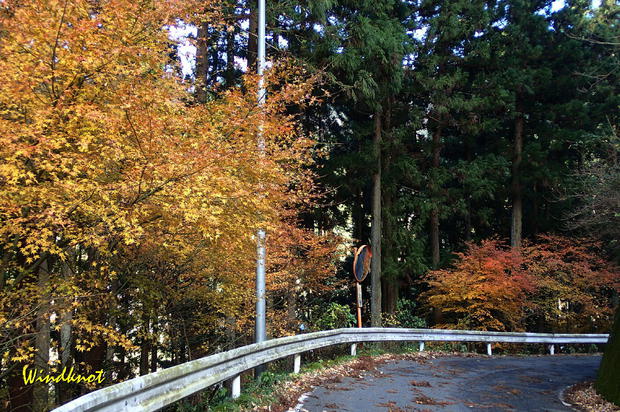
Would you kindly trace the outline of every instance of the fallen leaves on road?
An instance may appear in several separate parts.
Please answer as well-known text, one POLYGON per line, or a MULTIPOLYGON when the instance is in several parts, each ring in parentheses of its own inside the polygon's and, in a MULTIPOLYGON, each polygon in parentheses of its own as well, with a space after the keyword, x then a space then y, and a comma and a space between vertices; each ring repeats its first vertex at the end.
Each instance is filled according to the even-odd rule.
POLYGON ((615 412, 620 411, 620 407, 617 406, 607 401, 598 394, 593 386, 593 382, 584 382, 572 386, 565 392, 565 400, 573 406, 583 412, 615 412))
POLYGON ((417 396, 413 401, 414 403, 424 405, 429 405, 444 406, 454 404, 454 402, 442 401, 438 401, 434 399, 424 395, 420 395, 422 396, 417 396))
MULTIPOLYGON (((362 356, 347 362, 322 370, 305 373, 294 381, 288 381, 275 390, 274 394, 278 401, 270 405, 257 406, 249 410, 256 411, 281 412, 294 410, 301 395, 310 392, 314 387, 329 385, 332 389, 336 389, 333 385, 341 382, 343 377, 351 377, 359 379, 364 379, 369 376, 376 377, 387 377, 377 370, 377 366, 390 362, 404 360, 409 360, 421 363, 425 363, 429 360, 447 356, 477 357, 475 354, 459 353, 443 353, 439 355, 428 352, 419 352, 404 354, 386 354, 374 357, 362 356)), ((355 383, 356 386, 365 382, 361 381, 355 383)), ((337 390, 348 390, 341 387, 337 390)), ((395 412, 398 409, 391 409, 395 412)))

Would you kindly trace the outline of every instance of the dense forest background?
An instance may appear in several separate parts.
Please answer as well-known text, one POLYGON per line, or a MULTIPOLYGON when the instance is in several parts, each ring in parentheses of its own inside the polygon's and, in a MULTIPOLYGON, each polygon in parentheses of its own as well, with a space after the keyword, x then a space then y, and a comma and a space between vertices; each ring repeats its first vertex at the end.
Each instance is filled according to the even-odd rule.
POLYGON ((3 1, 0 20, 0 151, 3 161, 0 171, 1 398, 7 410, 43 410, 93 389, 87 384, 23 385, 22 368, 31 364, 51 373, 73 366, 82 371, 106 370, 107 384, 253 342, 255 230, 267 228, 268 337, 353 325, 352 253, 357 245, 372 245, 372 273, 364 284, 364 324, 376 326, 433 327, 544 332, 608 332, 620 299, 620 252, 619 27, 617 2, 522 0, 323 0, 267 2, 267 104, 261 109, 256 106, 257 4, 254 0, 194 1, 3 1), (255 144, 257 132, 264 136, 266 156, 260 156, 255 144))

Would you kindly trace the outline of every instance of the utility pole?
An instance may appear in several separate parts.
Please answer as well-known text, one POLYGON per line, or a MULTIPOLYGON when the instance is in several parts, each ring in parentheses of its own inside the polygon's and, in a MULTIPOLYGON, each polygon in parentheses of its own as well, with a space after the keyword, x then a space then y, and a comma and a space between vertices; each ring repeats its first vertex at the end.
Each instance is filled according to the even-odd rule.
MULTIPOLYGON (((265 289, 266 237, 266 231, 262 228, 257 231, 257 255, 256 278, 256 311, 255 342, 259 343, 266 340, 266 312, 265 289)), ((264 84, 265 48, 265 0, 258 0, 258 42, 257 59, 258 89, 257 101, 259 110, 261 110, 266 98, 266 92, 264 84)), ((265 144, 262 124, 259 124, 258 133, 258 150, 261 157, 265 157, 265 144)), ((264 367, 260 366, 255 369, 256 378, 264 369, 264 367)), ((252 36, 253 32, 248 35, 252 36)))

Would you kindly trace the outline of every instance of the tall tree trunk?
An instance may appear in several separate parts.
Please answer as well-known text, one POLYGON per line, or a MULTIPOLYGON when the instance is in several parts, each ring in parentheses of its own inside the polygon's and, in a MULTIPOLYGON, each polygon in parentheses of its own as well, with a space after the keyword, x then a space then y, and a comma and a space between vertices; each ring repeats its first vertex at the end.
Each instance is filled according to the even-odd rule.
MULTIPOLYGON (((52 265, 47 258, 41 265, 38 272, 38 288, 42 295, 39 300, 39 305, 37 310, 35 348, 35 358, 34 365, 36 369, 40 371, 41 375, 49 374, 50 329, 50 275, 49 271, 52 265)), ((40 412, 48 410, 49 402, 49 385, 41 382, 36 382, 33 387, 33 412, 40 412)))
POLYGON ((207 96, 208 73, 209 69, 209 35, 208 30, 209 26, 205 21, 199 25, 197 33, 197 46, 196 57, 195 80, 195 87, 196 99, 200 102, 206 102, 207 96))
MULTIPOLYGON (((393 236, 393 227, 390 213, 393 201, 393 195, 391 190, 382 190, 383 198, 382 211, 383 216, 382 229, 382 258, 383 256, 382 269, 384 270, 397 262, 393 255, 395 250, 393 236)), ((382 309, 383 313, 394 314, 396 307, 396 302, 398 298, 398 276, 386 276, 383 274, 381 279, 382 289, 382 309)), ((384 154, 384 161, 386 168, 383 170, 388 170, 389 154, 384 154)), ((393 270, 390 270, 391 275, 395 273, 393 270)))
POLYGON ((140 353, 140 357, 139 372, 141 376, 149 373, 149 357, 151 349, 151 343, 149 327, 149 318, 145 315, 143 319, 143 331, 144 335, 142 339, 140 353))
MULTIPOLYGON (((433 199, 434 204, 430 216, 430 229, 432 262, 433 268, 439 267, 440 257, 439 223, 439 212, 437 202, 438 202, 437 198, 439 189, 436 182, 432 182, 431 185, 435 199, 433 199)), ((442 130, 441 125, 438 125, 433 134, 432 141, 432 168, 436 170, 440 167, 441 138, 442 130)))
POLYGON ((374 171, 372 178, 373 187, 372 198, 372 216, 371 239, 372 246, 371 275, 371 327, 381 327, 381 241, 382 231, 381 186, 381 147, 382 135, 381 113, 378 109, 375 113, 374 123, 375 127, 373 141, 373 148, 375 160, 374 171))
MULTIPOLYGON (((61 323, 60 332, 60 347, 61 369, 69 364, 71 349, 71 341, 72 327, 71 322, 73 318, 73 313, 72 298, 68 297, 64 299, 64 307, 62 308, 62 312, 60 316, 61 323)), ((75 264, 75 252, 73 248, 67 253, 69 262, 66 261, 62 262, 62 274, 66 281, 72 276, 72 272, 70 264, 75 264)))
POLYGON ((225 73, 226 87, 230 87, 233 85, 235 77, 234 58, 234 51, 235 31, 234 26, 231 26, 226 34, 226 71, 225 73))
POLYGON ((511 246, 515 248, 520 248, 522 240, 522 191, 520 179, 522 158, 524 117, 517 105, 517 116, 515 121, 513 155, 512 168, 512 211, 511 234, 511 246))
POLYGON ((399 296, 399 284, 397 280, 393 278, 389 279, 384 278, 382 284, 382 296, 383 312, 385 313, 394 314, 396 310, 396 304, 398 300, 399 296))
POLYGON ((153 330, 153 338, 151 348, 150 368, 150 372, 152 373, 157 371, 158 361, 158 329, 156 321, 154 321, 152 326, 153 330))
POLYGON ((247 60, 248 72, 253 73, 256 71, 256 67, 258 48, 258 25, 257 0, 249 0, 250 11, 248 39, 247 60))

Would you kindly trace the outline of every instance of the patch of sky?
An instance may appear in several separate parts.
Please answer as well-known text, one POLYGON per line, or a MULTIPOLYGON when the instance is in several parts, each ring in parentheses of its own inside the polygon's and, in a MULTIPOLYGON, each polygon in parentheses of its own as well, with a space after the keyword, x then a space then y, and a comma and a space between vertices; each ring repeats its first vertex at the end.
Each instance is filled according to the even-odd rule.
POLYGON ((191 39, 195 39, 197 36, 197 29, 194 25, 179 21, 176 25, 167 27, 170 39, 177 43, 178 47, 177 52, 180 60, 182 73, 183 77, 189 76, 193 76, 193 67, 195 66, 196 46, 192 44, 191 39))

